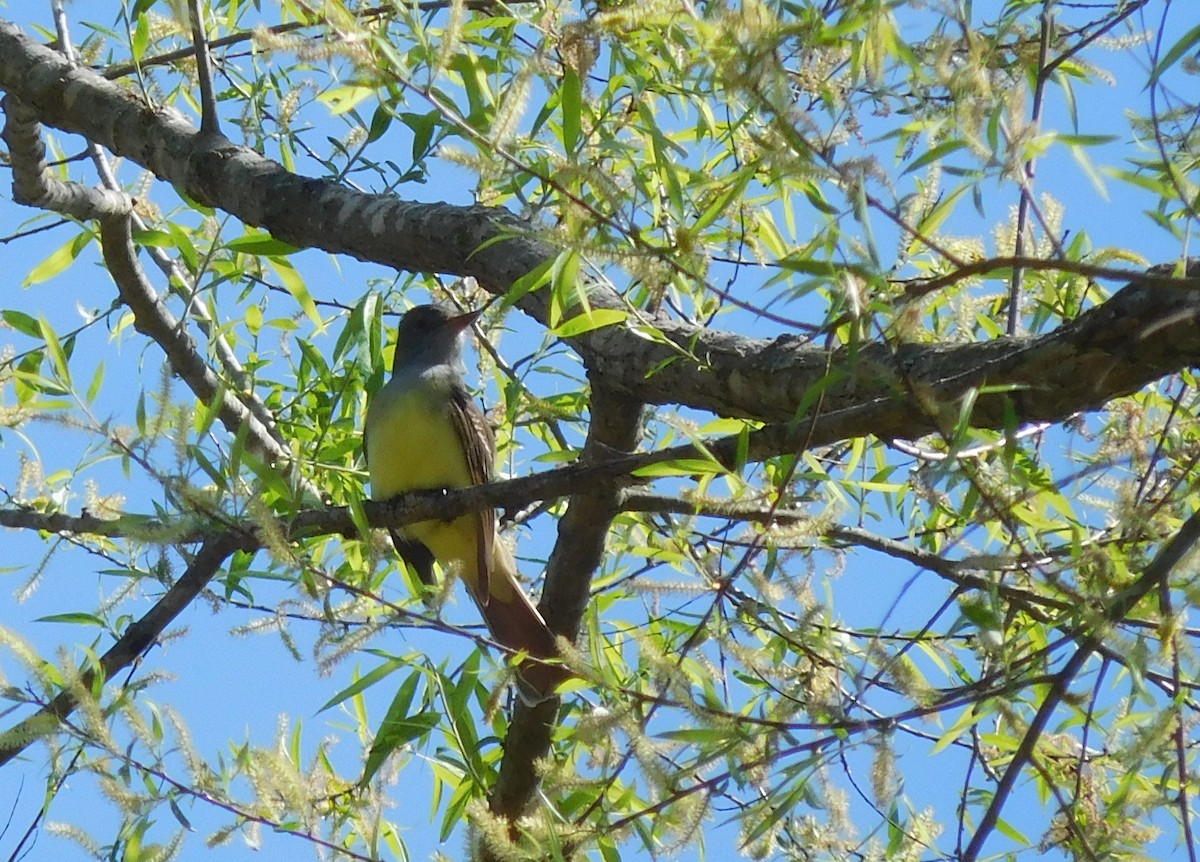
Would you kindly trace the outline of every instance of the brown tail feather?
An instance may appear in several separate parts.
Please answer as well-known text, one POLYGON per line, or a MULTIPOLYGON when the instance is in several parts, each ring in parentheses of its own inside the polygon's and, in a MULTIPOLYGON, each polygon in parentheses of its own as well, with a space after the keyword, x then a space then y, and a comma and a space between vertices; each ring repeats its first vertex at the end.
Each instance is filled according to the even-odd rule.
POLYGON ((527 653, 531 658, 523 661, 517 675, 522 700, 532 705, 552 697, 557 686, 573 675, 557 661, 559 655, 554 636, 526 594, 519 588, 508 592, 504 601, 493 595, 486 605, 477 602, 494 640, 506 647, 527 653), (550 660, 545 662, 536 659, 550 660))

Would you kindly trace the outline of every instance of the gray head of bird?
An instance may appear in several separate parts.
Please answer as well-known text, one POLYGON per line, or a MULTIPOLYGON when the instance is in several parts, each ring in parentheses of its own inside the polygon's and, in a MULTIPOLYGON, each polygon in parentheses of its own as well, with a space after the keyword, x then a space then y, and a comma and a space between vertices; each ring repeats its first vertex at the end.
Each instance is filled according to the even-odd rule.
POLYGON ((414 307, 404 314, 397 327, 397 340, 393 364, 393 374, 403 368, 428 367, 444 364, 462 366, 462 334, 480 315, 480 310, 458 314, 442 306, 430 304, 414 307))

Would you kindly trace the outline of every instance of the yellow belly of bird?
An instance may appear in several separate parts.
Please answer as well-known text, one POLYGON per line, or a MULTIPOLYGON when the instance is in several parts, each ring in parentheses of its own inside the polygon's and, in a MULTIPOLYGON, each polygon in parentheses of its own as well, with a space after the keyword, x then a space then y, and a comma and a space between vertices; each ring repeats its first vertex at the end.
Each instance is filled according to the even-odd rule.
MULTIPOLYGON (((408 491, 463 487, 473 484, 456 427, 445 406, 445 400, 422 392, 397 393, 386 387, 371 400, 366 421, 368 466, 373 500, 386 500, 408 491)), ((473 564, 476 557, 476 520, 468 514, 451 521, 429 521, 408 525, 402 530, 406 535, 423 543, 442 564, 454 561, 473 564)))

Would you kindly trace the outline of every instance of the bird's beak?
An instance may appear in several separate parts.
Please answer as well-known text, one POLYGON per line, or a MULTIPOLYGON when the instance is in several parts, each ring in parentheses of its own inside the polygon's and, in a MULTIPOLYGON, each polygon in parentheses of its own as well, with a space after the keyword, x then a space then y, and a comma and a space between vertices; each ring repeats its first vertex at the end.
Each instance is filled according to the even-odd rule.
POLYGON ((481 315, 483 309, 480 309, 449 318, 447 324, 453 333, 457 335, 472 325, 481 315))

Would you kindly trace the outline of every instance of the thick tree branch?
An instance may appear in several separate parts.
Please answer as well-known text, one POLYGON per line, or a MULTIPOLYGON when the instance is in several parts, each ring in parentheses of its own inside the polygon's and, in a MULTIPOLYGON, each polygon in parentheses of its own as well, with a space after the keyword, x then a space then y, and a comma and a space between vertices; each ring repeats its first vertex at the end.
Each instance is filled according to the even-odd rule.
MULTIPOLYGON (((1096 406, 1200 360, 1200 337, 1192 326, 1162 326, 1167 314, 1195 307, 1192 298, 1143 286, 1044 337, 999 339, 978 344, 892 346, 878 343, 829 353, 788 335, 772 341, 742 337, 657 317, 634 321, 637 327, 657 329, 663 338, 647 339, 631 326, 614 325, 569 340, 586 361, 593 379, 634 400, 655 404, 680 404, 722 414, 776 422, 790 422, 814 385, 824 386, 824 408, 835 413, 875 401, 893 403, 906 393, 928 391, 953 398, 967 380, 996 387, 1025 386, 1020 402, 1026 418, 1051 420, 1096 406)), ((533 236, 535 228, 502 209, 413 203, 388 195, 365 195, 329 181, 304 178, 220 136, 201 134, 178 113, 147 106, 131 94, 31 40, 12 24, 0 23, 0 87, 19 96, 46 123, 86 137, 141 164, 202 202, 217 206, 296 245, 316 247, 409 271, 441 272, 474 277, 488 289, 499 294, 558 252, 533 236)), ((839 436, 917 437, 936 427, 926 406, 901 410, 868 410, 861 427, 839 431, 839 436)), ((995 427, 1007 407, 1002 395, 980 400, 981 422, 995 427)), ((546 290, 524 295, 520 307, 544 322, 548 320, 546 290)), ((598 286, 589 298, 596 307, 620 307, 620 298, 598 286)), ((1188 285, 1198 285, 1194 269, 1188 285)))
POLYGON ((128 214, 132 208, 128 196, 120 192, 90 188, 74 183, 66 183, 50 175, 45 159, 45 146, 41 138, 41 126, 36 112, 21 103, 16 96, 8 94, 0 102, 5 114, 3 138, 9 149, 9 158, 13 174, 13 200, 18 203, 50 210, 81 219, 128 214))
MULTIPOLYGON (((171 367, 205 405, 218 404, 217 414, 227 431, 235 437, 245 425, 247 448, 269 461, 283 465, 293 460, 285 442, 274 426, 262 423, 246 404, 223 386, 220 380, 204 361, 193 338, 162 301, 137 262, 136 250, 132 241, 130 219, 126 216, 101 219, 101 242, 105 264, 117 287, 122 300, 134 315, 134 328, 158 344, 165 353, 171 367)), ((257 401, 251 392, 247 397, 257 401)))
MULTIPOLYGON (((631 484, 634 471, 654 464, 711 455, 727 465, 758 461, 805 446, 818 446, 866 435, 912 439, 937 431, 957 418, 959 400, 985 386, 990 388, 975 398, 970 422, 976 427, 1004 429, 1015 417, 1026 421, 1058 422, 1134 391, 1174 371, 1200 363, 1199 294, 1133 283, 1122 289, 1107 302, 1045 336, 966 345, 910 347, 885 356, 873 376, 860 375, 864 361, 836 396, 827 394, 821 413, 755 430, 744 439, 739 434, 705 442, 706 454, 690 443, 650 453, 614 455, 516 479, 440 494, 414 494, 386 503, 368 505, 371 526, 395 526, 413 520, 451 517, 484 505, 510 507, 572 494, 588 483, 631 484), (861 390, 857 399, 849 397, 856 382, 861 390)), ((308 512, 290 521, 294 537, 354 530, 347 516, 322 510, 308 512)), ((0 523, 41 527, 29 512, 0 512, 0 523)), ((1191 264, 1191 278, 1200 273, 1200 262, 1191 264)), ((99 521, 97 531, 111 529, 99 521)), ((546 609, 555 615, 554 601, 546 609)))
POLYGON ((0 88, 26 99, 43 123, 85 137, 137 163, 203 203, 216 206, 295 245, 313 247, 407 270, 473 275, 491 289, 506 288, 555 253, 548 245, 522 238, 530 227, 502 209, 405 202, 391 195, 362 194, 333 182, 300 177, 249 149, 235 145, 221 135, 201 134, 186 118, 171 109, 150 107, 126 90, 88 70, 71 67, 62 56, 34 41, 12 24, 0 20, 0 88), (513 238, 484 248, 485 242, 507 235, 513 238))
MULTIPOLYGON (((572 495, 567 511, 559 521, 558 536, 547 567, 540 608, 552 632, 574 641, 588 604, 592 578, 602 561, 611 521, 621 508, 620 488, 614 484, 580 482, 577 487, 590 487, 590 492, 572 495)), ((499 777, 489 800, 491 811, 512 822, 522 815, 532 801, 538 785, 537 762, 549 754, 559 701, 555 699, 530 707, 518 703, 507 738, 499 777)), ((599 461, 617 452, 630 452, 636 447, 642 428, 642 405, 617 395, 601 386, 593 386, 589 434, 580 462, 599 461)), ((484 847, 484 862, 505 856, 494 848, 484 847)))

